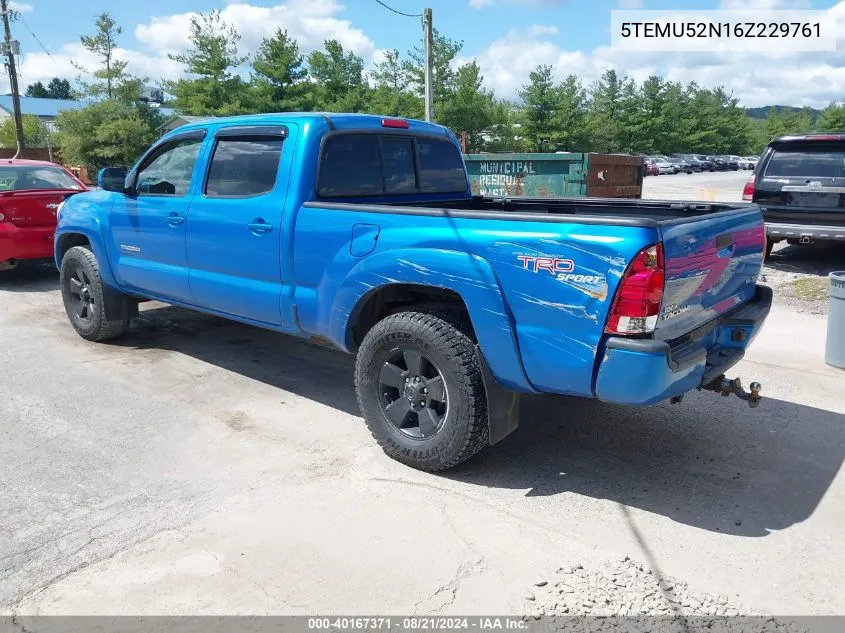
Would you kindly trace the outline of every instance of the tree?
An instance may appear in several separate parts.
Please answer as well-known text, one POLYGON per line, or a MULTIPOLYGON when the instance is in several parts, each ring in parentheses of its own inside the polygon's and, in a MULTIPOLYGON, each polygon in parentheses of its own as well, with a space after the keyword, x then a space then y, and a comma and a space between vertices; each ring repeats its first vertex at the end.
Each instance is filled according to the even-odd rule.
POLYGON ((620 78, 614 69, 608 69, 602 76, 591 88, 590 103, 587 119, 587 127, 591 136, 594 149, 599 152, 610 152, 619 151, 621 144, 620 138, 624 125, 623 116, 631 109, 623 107, 624 93, 627 87, 629 95, 631 90, 631 81, 624 77, 620 78))
POLYGON ((370 73, 370 77, 375 87, 370 96, 368 111, 372 113, 411 118, 422 118, 424 114, 423 101, 410 91, 411 79, 397 50, 389 50, 384 53, 384 59, 380 62, 376 63, 374 68, 370 73))
POLYGON ((48 93, 48 97, 54 99, 62 99, 69 100, 75 98, 70 83, 67 79, 61 79, 55 76, 49 83, 46 89, 48 93))
POLYGON ((122 102, 116 99, 93 103, 80 110, 63 110, 57 117, 57 143, 61 148, 64 161, 74 165, 83 165, 93 171, 109 166, 130 167, 156 138, 156 128, 162 121, 161 115, 148 106, 122 102))
POLYGON ((841 104, 831 103, 819 114, 816 126, 818 131, 823 132, 840 132, 845 131, 845 104, 841 104))
POLYGON ((165 89, 173 95, 173 106, 184 114, 195 115, 223 115, 239 113, 247 109, 242 102, 245 98, 243 80, 231 71, 246 61, 247 57, 238 55, 238 43, 241 37, 234 28, 222 20, 219 10, 213 10, 207 14, 191 18, 189 38, 192 46, 187 52, 178 55, 168 54, 169 58, 184 65, 186 73, 194 77, 165 82, 165 89))
POLYGON ((494 105, 493 125, 486 135, 484 150, 491 152, 516 152, 525 150, 525 143, 521 135, 519 108, 513 103, 506 101, 497 101, 494 105))
POLYGON ((122 33, 122 29, 108 12, 103 12, 96 17, 95 22, 96 34, 89 36, 80 36, 80 42, 85 49, 100 59, 100 68, 91 72, 75 62, 74 66, 83 72, 92 75, 98 82, 90 84, 85 84, 85 91, 92 97, 105 97, 111 100, 115 95, 115 88, 127 79, 126 67, 128 62, 114 58, 117 45, 117 37, 122 33))
POLYGON ((455 72, 454 93, 448 97, 442 105, 438 119, 440 123, 451 129, 456 133, 467 132, 468 138, 468 151, 483 149, 486 143, 483 133, 487 131, 497 122, 496 117, 501 116, 496 104, 492 91, 483 88, 483 79, 478 64, 474 61, 463 65, 455 72))
POLYGON ((522 135, 529 151, 541 152, 550 150, 553 136, 552 121, 556 113, 558 99, 552 76, 552 67, 548 65, 539 65, 529 75, 529 83, 523 86, 519 94, 524 104, 522 111, 523 124, 522 135))
POLYGON ((587 96, 579 77, 570 74, 555 90, 556 104, 556 110, 552 124, 559 132, 553 140, 557 151, 586 151, 589 141, 585 124, 587 111, 586 106, 587 96))
MULTIPOLYGON (((37 116, 31 115, 23 115, 22 120, 25 143, 25 147, 44 147, 46 143, 49 132, 46 127, 37 116)), ((17 146, 15 124, 13 117, 7 117, 0 125, 0 146, 7 148, 13 148, 17 146)))
POLYGON ((295 111, 306 110, 310 108, 307 95, 309 88, 307 83, 308 71, 304 66, 297 42, 284 31, 277 29, 273 37, 263 39, 252 61, 252 87, 255 97, 255 108, 259 111, 295 111))
POLYGON ((25 97, 44 98, 49 98, 50 94, 48 90, 41 81, 38 81, 29 85, 25 92, 25 97))
MULTIPOLYGON (((439 30, 433 29, 432 61, 433 71, 433 94, 435 118, 439 122, 438 108, 454 93, 455 71, 452 64, 463 47, 463 42, 453 40, 440 34, 439 30)), ((422 97, 425 92, 425 76, 424 53, 421 41, 408 55, 409 59, 404 64, 405 69, 418 95, 422 97)))
POLYGON ((332 39, 325 41, 323 51, 313 51, 308 58, 309 71, 317 84, 317 101, 320 109, 336 112, 358 112, 363 108, 366 90, 363 75, 364 62, 362 58, 351 51, 347 52, 339 41, 332 39))

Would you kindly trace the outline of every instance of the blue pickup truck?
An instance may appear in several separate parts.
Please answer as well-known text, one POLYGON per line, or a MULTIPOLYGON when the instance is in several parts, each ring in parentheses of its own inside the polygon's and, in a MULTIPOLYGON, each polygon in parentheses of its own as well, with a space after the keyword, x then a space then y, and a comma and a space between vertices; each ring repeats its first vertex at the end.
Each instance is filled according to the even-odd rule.
POLYGON ((501 199, 472 196, 457 138, 444 127, 417 121, 352 114, 289 113, 213 119, 186 125, 158 139, 130 171, 108 168, 98 175, 99 189, 69 197, 61 207, 54 245, 64 305, 72 327, 86 340, 101 341, 125 335, 141 301, 157 300, 289 334, 320 339, 357 356, 355 382, 363 419, 388 455, 415 468, 432 471, 452 468, 517 428, 519 394, 555 393, 636 406, 679 399, 695 388, 736 394, 755 406, 760 397, 756 382, 749 391, 723 373, 739 361, 768 314, 773 293, 757 283, 766 245, 763 219, 757 205, 598 199, 501 199))

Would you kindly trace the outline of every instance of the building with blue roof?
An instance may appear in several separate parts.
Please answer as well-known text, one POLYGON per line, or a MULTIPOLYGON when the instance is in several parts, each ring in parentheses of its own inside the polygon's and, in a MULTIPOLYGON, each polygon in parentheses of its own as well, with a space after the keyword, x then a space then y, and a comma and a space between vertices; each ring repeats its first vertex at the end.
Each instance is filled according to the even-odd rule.
MULTIPOLYGON (((37 116, 51 132, 55 131, 55 123, 58 115, 61 111, 82 109, 87 103, 83 101, 20 96, 21 114, 37 116)), ((13 117, 13 101, 11 95, 0 95, 0 125, 8 118, 13 117)), ((160 113, 167 117, 173 115, 173 108, 159 108, 160 113)))

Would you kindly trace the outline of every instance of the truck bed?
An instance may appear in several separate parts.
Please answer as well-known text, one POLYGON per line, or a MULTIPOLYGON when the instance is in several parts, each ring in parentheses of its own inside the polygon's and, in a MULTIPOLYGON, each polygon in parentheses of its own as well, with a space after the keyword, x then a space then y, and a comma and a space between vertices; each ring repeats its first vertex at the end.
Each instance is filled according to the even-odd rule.
POLYGON ((428 203, 343 203, 323 201, 308 202, 304 205, 330 209, 402 214, 420 216, 439 216, 448 215, 453 217, 521 221, 532 221, 648 227, 666 227, 693 219, 701 219, 706 215, 729 214, 739 211, 757 210, 757 205, 746 203, 698 202, 593 198, 551 198, 507 199, 476 196, 470 199, 448 200, 439 203, 436 207, 428 203))

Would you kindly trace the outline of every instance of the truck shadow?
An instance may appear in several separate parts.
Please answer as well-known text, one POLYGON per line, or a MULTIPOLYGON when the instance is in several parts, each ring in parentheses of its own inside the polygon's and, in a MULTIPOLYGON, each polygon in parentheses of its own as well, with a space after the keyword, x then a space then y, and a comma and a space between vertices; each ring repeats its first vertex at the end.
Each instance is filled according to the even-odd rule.
POLYGON ((800 273, 819 276, 826 276, 831 272, 845 270, 845 249, 839 244, 834 244, 827 247, 819 246, 791 245, 776 245, 772 255, 766 262, 764 273, 769 269, 786 273, 800 273))
POLYGON ((0 271, 0 291, 19 292, 23 293, 53 291, 59 289, 59 274, 53 261, 46 262, 28 262, 20 263, 14 270, 0 271))
POLYGON ((815 510, 845 461, 845 415, 767 397, 756 410, 736 400, 705 393, 692 393, 679 405, 660 404, 647 408, 621 407, 578 398, 543 396, 523 398, 520 428, 500 445, 491 447, 476 459, 445 474, 450 478, 475 485, 529 490, 527 496, 573 494, 614 501, 709 531, 748 537, 762 537, 806 520, 815 510))
MULTIPOLYGON (((522 398, 521 425, 513 435, 461 466, 439 476, 474 486, 527 490, 526 496, 556 496, 563 505, 570 494, 612 501, 667 517, 677 522, 724 534, 759 537, 804 521, 812 514, 845 461, 845 415, 767 397, 758 409, 750 409, 735 398, 723 399, 714 394, 692 393, 679 405, 662 404, 647 408, 621 407, 578 398, 539 396, 522 398)), ((115 344, 136 349, 153 348, 175 351, 356 416, 359 412, 353 386, 354 357, 294 338, 173 307, 147 305, 128 336, 115 344)))

